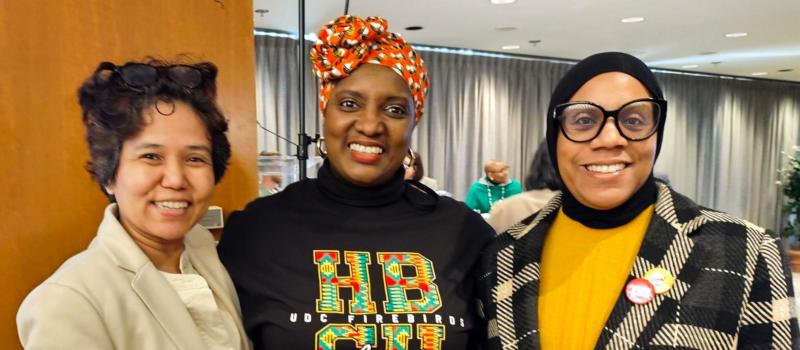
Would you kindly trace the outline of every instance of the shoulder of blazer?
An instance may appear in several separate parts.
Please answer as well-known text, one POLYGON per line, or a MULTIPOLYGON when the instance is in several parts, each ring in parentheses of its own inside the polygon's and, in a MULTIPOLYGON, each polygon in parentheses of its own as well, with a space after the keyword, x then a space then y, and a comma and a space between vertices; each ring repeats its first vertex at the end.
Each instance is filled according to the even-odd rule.
POLYGON ((216 242, 211 232, 198 224, 189 231, 183 240, 185 244, 195 267, 206 279, 214 279, 220 282, 224 282, 226 292, 233 293, 233 289, 228 289, 228 282, 230 278, 224 266, 220 260, 216 247, 216 242))
POLYGON ((191 246, 196 249, 201 249, 210 248, 215 250, 216 244, 215 238, 211 232, 207 229, 199 224, 196 224, 186 235, 184 239, 184 243, 191 246))
MULTIPOLYGON (((98 298, 98 294, 103 292, 97 289, 98 280, 105 284, 127 285, 134 278, 134 274, 129 271, 119 268, 105 251, 97 247, 90 247, 90 248, 70 258, 55 272, 42 283, 42 285, 47 284, 60 285, 68 288, 90 300, 95 303, 98 298)), ((94 305, 99 308, 101 305, 94 305)))
POLYGON ((766 233, 766 229, 733 215, 708 208, 699 205, 687 197, 675 191, 663 183, 657 182, 659 190, 659 198, 656 204, 656 210, 655 214, 671 224, 684 234, 689 235, 694 235, 703 234, 723 225, 734 225, 747 229, 738 231, 724 230, 722 234, 731 235, 736 235, 745 234, 750 231, 753 234, 762 235, 766 233))

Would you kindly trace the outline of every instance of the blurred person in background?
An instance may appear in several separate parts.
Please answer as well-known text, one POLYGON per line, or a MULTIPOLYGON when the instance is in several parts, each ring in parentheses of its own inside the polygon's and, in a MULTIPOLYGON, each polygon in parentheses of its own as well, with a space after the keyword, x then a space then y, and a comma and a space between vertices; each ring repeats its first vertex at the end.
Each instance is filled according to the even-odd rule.
MULTIPOLYGON (((259 173, 261 180, 259 183, 259 197, 264 197, 276 194, 282 190, 281 186, 283 181, 282 170, 281 164, 279 160, 270 160, 266 163, 262 165, 262 160, 259 158, 259 173)), ((263 151, 258 155, 261 157, 280 157, 280 153, 269 151, 263 151)))
POLYGON ((466 201, 467 206, 477 212, 482 214, 489 213, 494 205, 522 192, 522 187, 517 181, 509 178, 508 168, 504 162, 495 159, 488 162, 484 165, 485 176, 473 184, 468 193, 466 201))
POLYGON ((526 192, 520 194, 501 202, 495 204, 490 211, 488 222, 498 233, 502 233, 513 225, 539 211, 557 194, 561 187, 559 177, 553 166, 548 153, 546 142, 542 142, 534 156, 525 183, 526 192))
POLYGON ((438 191, 438 186, 437 181, 424 175, 424 169, 421 158, 418 152, 414 151, 414 158, 406 156, 404 160, 404 166, 407 166, 405 173, 405 180, 413 180, 419 182, 434 191, 438 191))

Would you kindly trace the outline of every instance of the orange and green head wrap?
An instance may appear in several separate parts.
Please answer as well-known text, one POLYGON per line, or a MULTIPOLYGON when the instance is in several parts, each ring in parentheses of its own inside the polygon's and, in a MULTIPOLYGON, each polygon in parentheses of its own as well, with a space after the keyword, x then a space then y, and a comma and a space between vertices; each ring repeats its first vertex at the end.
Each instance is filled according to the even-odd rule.
POLYGON ((428 70, 425 64, 409 44, 398 35, 387 31, 388 23, 380 17, 372 16, 363 20, 359 16, 340 16, 337 20, 329 22, 318 34, 319 38, 310 52, 310 59, 313 64, 313 71, 320 80, 320 108, 323 114, 328 100, 333 89, 333 82, 348 76, 363 63, 379 64, 389 67, 402 77, 409 87, 413 95, 417 122, 421 118, 428 87, 428 70))

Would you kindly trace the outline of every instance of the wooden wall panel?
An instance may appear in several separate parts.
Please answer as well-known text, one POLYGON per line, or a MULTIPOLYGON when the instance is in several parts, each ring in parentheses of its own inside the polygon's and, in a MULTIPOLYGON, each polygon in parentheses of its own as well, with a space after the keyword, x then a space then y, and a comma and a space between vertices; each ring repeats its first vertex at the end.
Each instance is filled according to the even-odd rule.
POLYGON ((15 314, 23 298, 69 257, 84 249, 95 234, 107 201, 83 168, 88 156, 76 93, 83 80, 104 60, 120 63, 150 55, 172 60, 177 54, 188 53, 217 64, 220 70, 218 81, 220 103, 230 122, 230 137, 233 147, 232 165, 217 189, 212 205, 221 205, 227 213, 242 207, 257 196, 254 60, 253 16, 251 0, 221 0, 225 8, 213 0, 0 0, 0 148, 3 162, 0 174, 0 345, 4 349, 20 349, 16 331, 15 314))

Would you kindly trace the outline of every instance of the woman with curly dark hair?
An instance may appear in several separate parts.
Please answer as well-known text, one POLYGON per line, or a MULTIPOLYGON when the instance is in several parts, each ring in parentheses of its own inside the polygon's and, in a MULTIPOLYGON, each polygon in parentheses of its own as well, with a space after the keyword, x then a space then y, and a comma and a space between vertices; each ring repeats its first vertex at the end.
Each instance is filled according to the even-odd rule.
POLYGON ((249 349, 249 343, 241 325, 239 303, 232 281, 219 260, 212 235, 198 223, 208 208, 215 186, 223 177, 231 152, 226 134, 227 122, 216 102, 216 66, 210 63, 186 65, 151 60, 144 63, 130 62, 120 67, 104 61, 78 92, 91 157, 87 169, 111 202, 94 240, 87 249, 70 259, 25 299, 17 315, 19 336, 24 347, 40 349, 249 349))

